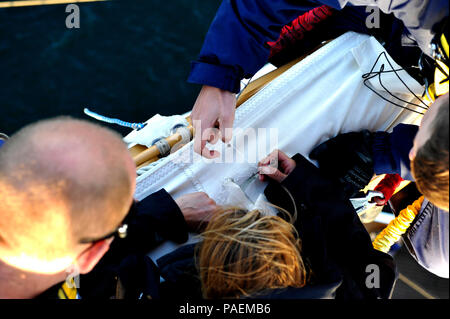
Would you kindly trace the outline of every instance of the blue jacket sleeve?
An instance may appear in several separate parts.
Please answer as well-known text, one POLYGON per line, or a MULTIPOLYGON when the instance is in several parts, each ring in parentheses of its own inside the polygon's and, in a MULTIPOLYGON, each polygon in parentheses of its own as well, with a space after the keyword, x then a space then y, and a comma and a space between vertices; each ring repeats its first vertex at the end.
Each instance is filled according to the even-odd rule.
POLYGON ((414 139, 418 131, 419 127, 415 125, 399 124, 394 129, 392 133, 378 132, 375 135, 373 146, 374 171, 376 175, 387 174, 399 174, 403 179, 407 180, 414 181, 411 172, 409 153, 413 145, 414 139))
POLYGON ((192 83, 212 86, 236 93, 240 91, 240 79, 252 77, 267 61, 271 50, 265 45, 269 41, 275 41, 278 37, 283 26, 289 23, 300 15, 318 6, 324 4, 339 10, 347 5, 366 6, 377 6, 385 13, 392 13, 405 24, 410 34, 417 42, 425 53, 430 54, 429 44, 434 35, 433 27, 448 15, 448 2, 443 0, 308 0, 224 0, 219 9, 212 23, 208 32, 198 59, 192 63, 191 71, 188 81, 192 83))
POLYGON ((283 26, 287 24, 303 13, 319 5, 316 1, 270 0, 224 0, 219 9, 210 27, 198 60, 192 63, 191 73, 188 80, 191 83, 213 86, 236 93, 240 91, 240 79, 248 78, 255 74, 267 61, 271 50, 265 44, 269 41, 275 41, 278 37, 283 26))

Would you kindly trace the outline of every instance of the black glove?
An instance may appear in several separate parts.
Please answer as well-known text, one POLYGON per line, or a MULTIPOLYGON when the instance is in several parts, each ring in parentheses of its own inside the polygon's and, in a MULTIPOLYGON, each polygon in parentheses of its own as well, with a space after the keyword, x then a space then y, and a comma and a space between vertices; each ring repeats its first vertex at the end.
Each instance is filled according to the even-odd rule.
POLYGON ((350 198, 356 195, 359 191, 367 186, 371 180, 374 174, 373 155, 372 147, 373 141, 373 133, 366 131, 342 134, 325 142, 318 146, 311 152, 309 157, 313 160, 317 160, 321 171, 326 175, 338 179, 343 186, 346 196, 350 198))

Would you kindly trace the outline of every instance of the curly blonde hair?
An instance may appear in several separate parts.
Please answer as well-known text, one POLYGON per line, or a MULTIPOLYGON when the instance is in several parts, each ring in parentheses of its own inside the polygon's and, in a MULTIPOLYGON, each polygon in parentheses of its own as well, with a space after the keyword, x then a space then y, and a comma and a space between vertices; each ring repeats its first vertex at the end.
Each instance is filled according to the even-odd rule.
POLYGON ((267 290, 291 287, 301 288, 307 284, 307 271, 301 255, 301 241, 293 224, 277 216, 264 216, 257 210, 249 211, 237 208, 225 208, 213 217, 206 230, 202 235, 204 239, 198 246, 198 263, 203 296, 208 299, 224 299, 254 296, 267 290))

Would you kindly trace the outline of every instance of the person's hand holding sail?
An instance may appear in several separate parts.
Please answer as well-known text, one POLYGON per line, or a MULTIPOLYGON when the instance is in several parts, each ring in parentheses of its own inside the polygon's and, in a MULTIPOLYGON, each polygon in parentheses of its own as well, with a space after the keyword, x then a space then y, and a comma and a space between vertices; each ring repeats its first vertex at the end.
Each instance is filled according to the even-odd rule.
POLYGON ((226 91, 213 87, 207 86, 203 86, 192 111, 191 117, 195 131, 194 148, 195 152, 196 152, 207 158, 217 158, 220 154, 216 151, 211 151, 206 147, 206 143, 209 142, 214 143, 211 138, 211 129, 217 128, 223 142, 229 142, 232 137, 232 129, 235 115, 236 101, 236 97, 234 93, 226 91))

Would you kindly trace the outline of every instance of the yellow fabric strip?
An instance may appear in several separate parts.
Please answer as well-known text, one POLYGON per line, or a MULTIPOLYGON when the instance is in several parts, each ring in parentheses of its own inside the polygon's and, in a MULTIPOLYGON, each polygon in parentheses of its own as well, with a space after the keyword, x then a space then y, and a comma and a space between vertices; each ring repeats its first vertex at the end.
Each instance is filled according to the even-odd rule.
POLYGON ((393 244, 395 244, 408 229, 415 218, 420 211, 422 205, 424 201, 423 195, 422 197, 409 206, 405 209, 401 211, 399 215, 379 234, 373 242, 373 247, 378 250, 387 253, 391 248, 393 244))
POLYGON ((58 298, 61 299, 78 299, 77 288, 76 288, 74 279, 72 277, 71 281, 71 285, 69 286, 66 281, 61 287, 58 292, 58 298))
MULTIPOLYGON (((435 95, 437 96, 441 96, 449 92, 449 82, 448 80, 444 82, 443 82, 447 77, 442 71, 437 68, 436 67, 435 76, 435 95)), ((440 61, 436 61, 443 70, 448 74, 449 74, 449 67, 442 62, 440 61)))
POLYGON ((444 50, 444 52, 447 56, 448 58, 449 54, 449 45, 447 40, 444 34, 442 34, 440 40, 444 50))

